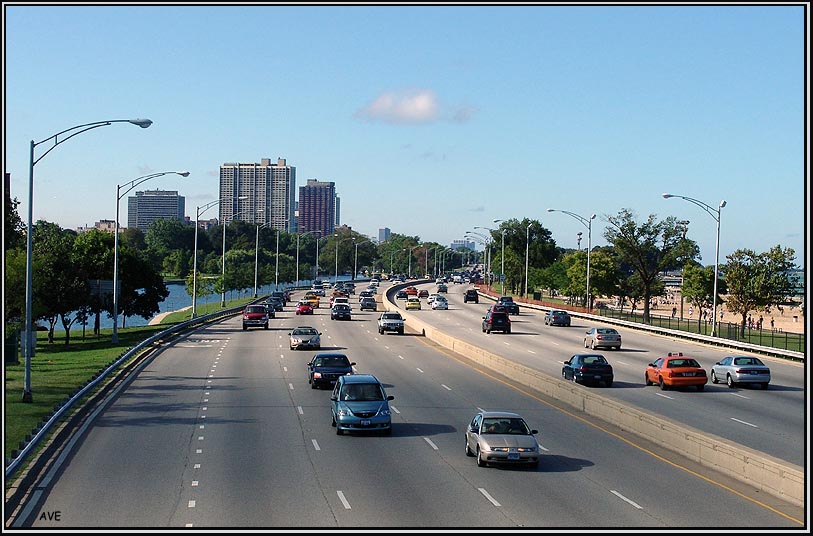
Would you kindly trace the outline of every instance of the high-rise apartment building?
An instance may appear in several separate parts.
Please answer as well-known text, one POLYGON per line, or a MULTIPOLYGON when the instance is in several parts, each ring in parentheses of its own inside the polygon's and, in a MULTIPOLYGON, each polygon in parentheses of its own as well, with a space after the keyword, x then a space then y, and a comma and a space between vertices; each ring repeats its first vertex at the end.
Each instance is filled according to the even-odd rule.
POLYGON ((279 158, 276 164, 272 164, 270 159, 263 158, 260 163, 225 163, 220 166, 220 195, 219 214, 220 221, 227 223, 233 220, 239 220, 266 225, 271 228, 290 231, 296 227, 295 220, 296 167, 287 165, 285 159, 279 158), (247 199, 237 199, 243 196, 247 199))
POLYGON ((338 200, 335 193, 335 182, 324 182, 313 179, 308 179, 306 185, 299 188, 298 232, 303 233, 312 232, 318 236, 326 236, 333 233, 338 224, 337 212, 338 200))
POLYGON ((150 190, 139 192, 135 192, 135 196, 128 197, 128 227, 135 227, 146 233, 151 223, 156 220, 163 219, 175 219, 184 222, 185 212, 185 198, 178 195, 177 191, 150 190))

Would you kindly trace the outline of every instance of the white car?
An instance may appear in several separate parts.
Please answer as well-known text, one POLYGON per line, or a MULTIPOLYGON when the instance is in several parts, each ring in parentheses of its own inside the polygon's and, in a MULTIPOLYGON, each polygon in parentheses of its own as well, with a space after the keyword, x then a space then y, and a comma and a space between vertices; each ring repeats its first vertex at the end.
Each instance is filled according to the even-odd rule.
POLYGON ((434 310, 438 309, 441 310, 448 310, 448 302, 443 296, 439 296, 431 302, 431 309, 434 310))
POLYGON ((439 297, 444 298, 437 293, 430 293, 427 299, 427 304, 431 305, 435 299, 439 297))

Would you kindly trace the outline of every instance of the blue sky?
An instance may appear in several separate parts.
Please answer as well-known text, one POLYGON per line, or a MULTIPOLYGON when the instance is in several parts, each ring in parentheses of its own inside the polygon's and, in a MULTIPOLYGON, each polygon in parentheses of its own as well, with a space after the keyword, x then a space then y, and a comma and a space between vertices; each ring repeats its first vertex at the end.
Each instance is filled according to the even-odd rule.
MULTIPOLYGON (((34 167, 34 217, 72 228, 115 217, 116 186, 152 172, 189 170, 189 179, 171 175, 150 180, 137 189, 178 190, 186 199, 186 214, 217 198, 220 164, 282 158, 297 169, 297 187, 312 179, 335 182, 341 200, 342 222, 376 239, 379 227, 447 245, 475 226, 495 227, 493 219, 540 219, 561 247, 576 247, 577 232, 587 230, 570 215, 545 212, 548 207, 596 217, 592 245, 604 245, 605 217, 629 208, 642 223, 649 214, 690 220, 688 236, 700 245, 703 264, 714 264, 716 221, 698 207, 681 199, 662 199, 664 192, 695 198, 715 208, 723 198, 719 259, 743 247, 763 252, 776 245, 796 249, 797 263, 804 264, 807 227, 805 137, 807 131, 805 50, 809 51, 804 5, 645 5, 384 6, 168 5, 45 6, 4 3, 4 170, 11 173, 11 195, 19 199, 22 220, 27 218, 29 144, 76 125, 111 119, 151 118, 150 129, 119 123, 87 132, 58 146, 34 167)), ((127 202, 122 199, 120 220, 126 224, 127 202)))

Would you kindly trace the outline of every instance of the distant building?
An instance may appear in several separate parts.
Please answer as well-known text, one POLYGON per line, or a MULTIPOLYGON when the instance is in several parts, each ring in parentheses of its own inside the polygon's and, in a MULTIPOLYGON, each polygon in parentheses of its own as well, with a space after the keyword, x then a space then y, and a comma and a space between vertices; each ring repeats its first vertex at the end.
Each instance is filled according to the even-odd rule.
POLYGON ((453 240, 450 246, 451 249, 456 251, 461 249, 474 250, 476 245, 474 242, 464 239, 453 240))
POLYGON ((266 225, 271 228, 289 231, 295 227, 295 210, 296 168, 287 164, 285 159, 279 158, 276 164, 272 164, 270 159, 263 158, 260 163, 225 163, 220 166, 220 191, 219 220, 226 223, 237 220, 266 225), (237 199, 243 196, 247 199, 237 199))
POLYGON ((305 233, 311 232, 319 236, 327 236, 333 233, 338 225, 337 208, 338 202, 336 195, 334 182, 324 182, 309 178, 305 186, 299 187, 298 218, 298 233, 305 233))
POLYGON ((141 192, 136 192, 134 196, 128 197, 128 227, 135 227, 146 233, 151 223, 156 220, 163 219, 174 219, 183 222, 185 218, 185 197, 178 195, 177 191, 150 190, 141 192))
POLYGON ((378 241, 379 243, 384 242, 389 240, 391 235, 391 231, 390 228, 380 228, 378 231, 378 241))
MULTIPOLYGON (((85 226, 76 228, 76 232, 79 234, 95 229, 100 230, 104 232, 113 233, 116 227, 115 220, 100 220, 95 223, 92 227, 85 226)), ((119 225, 119 234, 125 230, 119 225)))

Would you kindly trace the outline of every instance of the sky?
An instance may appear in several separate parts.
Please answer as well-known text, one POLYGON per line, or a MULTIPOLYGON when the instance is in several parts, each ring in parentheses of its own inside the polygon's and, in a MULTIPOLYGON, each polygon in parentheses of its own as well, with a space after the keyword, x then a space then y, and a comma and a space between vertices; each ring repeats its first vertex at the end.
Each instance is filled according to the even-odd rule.
MULTIPOLYGON (((687 237, 699 243, 702 264, 715 264, 716 211, 720 201, 720 262, 739 248, 762 253, 775 246, 795 249, 797 265, 806 265, 809 160, 805 143, 809 125, 807 3, 772 5, 567 5, 276 5, 272 4, 122 5, 42 5, 3 3, 3 160, 23 223, 28 221, 30 146, 69 128, 98 121, 150 118, 148 129, 121 122, 84 132, 51 149, 52 140, 35 148, 33 217, 73 228, 115 219, 117 188, 149 173, 186 170, 190 177, 167 175, 147 181, 132 192, 150 189, 176 190, 186 198, 186 216, 219 196, 219 167, 225 163, 283 159, 296 168, 297 189, 311 179, 334 182, 341 201, 341 223, 377 240, 379 228, 447 245, 476 227, 497 227, 493 219, 539 220, 561 247, 587 246, 587 228, 562 210, 593 219, 591 245, 606 245, 607 218, 627 209, 642 223, 651 215, 690 221, 687 237), (712 208, 711 214, 684 198, 663 199, 663 192, 691 198, 712 208)), ((121 199, 120 222, 127 223, 127 196, 121 199)))

